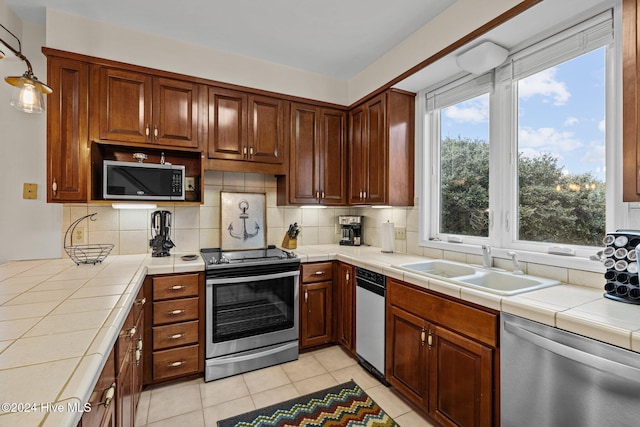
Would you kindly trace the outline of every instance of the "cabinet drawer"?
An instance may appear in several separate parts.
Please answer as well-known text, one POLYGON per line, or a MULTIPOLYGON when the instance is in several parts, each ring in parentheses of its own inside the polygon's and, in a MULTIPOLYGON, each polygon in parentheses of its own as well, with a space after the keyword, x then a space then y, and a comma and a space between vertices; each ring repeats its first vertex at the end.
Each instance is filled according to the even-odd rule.
POLYGON ((191 274, 189 275, 182 275, 159 277, 153 278, 153 297, 154 301, 161 300, 194 296, 198 296, 198 274, 191 274))
POLYGON ((303 283, 310 283, 323 281, 332 280, 332 262, 324 262, 322 263, 302 264, 302 279, 301 279, 303 283))
POLYGON ((199 345, 192 346, 154 352, 153 357, 153 376, 154 380, 159 380, 193 373, 198 371, 198 363, 199 345))
POLYGON ((198 304, 199 298, 186 298, 184 299, 156 302, 153 303, 153 324, 156 325, 194 320, 198 320, 198 304))
POLYGON ((496 346, 498 338, 498 324, 496 315, 482 310, 435 295, 426 291, 419 290, 392 279, 387 279, 387 304, 393 305, 428 321, 445 327, 492 346, 496 346))
POLYGON ((192 321, 188 322, 153 327, 153 349, 156 350, 163 349, 197 343, 198 341, 198 331, 199 321, 192 321))

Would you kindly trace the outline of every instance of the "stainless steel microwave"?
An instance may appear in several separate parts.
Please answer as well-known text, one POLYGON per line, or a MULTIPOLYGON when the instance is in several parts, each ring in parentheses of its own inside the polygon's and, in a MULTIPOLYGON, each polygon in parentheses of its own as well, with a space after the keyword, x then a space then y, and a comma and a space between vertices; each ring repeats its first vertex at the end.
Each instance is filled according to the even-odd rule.
POLYGON ((103 199, 145 200, 185 200, 185 166, 162 164, 154 164, 105 160, 103 164, 103 199))

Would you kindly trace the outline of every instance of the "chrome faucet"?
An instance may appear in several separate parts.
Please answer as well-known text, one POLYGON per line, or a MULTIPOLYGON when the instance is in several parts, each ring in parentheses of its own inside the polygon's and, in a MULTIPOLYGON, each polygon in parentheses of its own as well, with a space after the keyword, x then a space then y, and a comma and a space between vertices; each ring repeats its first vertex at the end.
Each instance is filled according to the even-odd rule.
POLYGON ((483 266, 483 267, 488 268, 494 267, 493 266, 493 260, 491 254, 491 247, 487 245, 482 245, 481 248, 482 248, 483 266))
POLYGON ((508 254, 511 258, 514 267, 513 274, 518 275, 523 275, 524 273, 521 268, 518 260, 517 255, 515 252, 511 251, 512 252, 508 252, 508 254))

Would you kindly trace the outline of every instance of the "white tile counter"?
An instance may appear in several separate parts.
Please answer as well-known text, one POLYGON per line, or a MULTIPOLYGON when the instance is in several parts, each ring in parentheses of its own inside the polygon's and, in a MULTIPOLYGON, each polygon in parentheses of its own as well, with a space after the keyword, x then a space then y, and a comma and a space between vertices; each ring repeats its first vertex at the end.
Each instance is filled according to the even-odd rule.
POLYGON ((205 269, 201 257, 194 261, 182 261, 179 254, 165 258, 153 258, 147 255, 123 255, 107 257, 100 265, 77 265, 68 259, 9 262, 0 266, 0 426, 75 426, 83 413, 68 409, 80 406, 87 401, 129 311, 147 273, 152 274, 197 271, 205 269))
MULTIPOLYGON (((0 266, 0 403, 15 404, 8 409, 22 409, 14 414, 0 407, 0 426, 75 426, 82 413, 67 411, 67 404, 78 405, 86 402, 146 274, 159 274, 204 271, 204 263, 200 257, 193 261, 182 261, 179 254, 165 258, 153 258, 147 255, 128 255, 110 256, 102 264, 77 266, 68 259, 11 262, 0 266)), ((317 245, 297 248, 294 252, 305 262, 337 260, 376 271, 397 279, 490 308, 507 312, 640 352, 640 307, 604 299, 602 288, 566 284, 510 297, 505 297, 464 287, 443 279, 436 279, 398 269, 395 265, 423 260, 423 257, 395 253, 389 254, 381 253, 379 248, 362 246, 317 245)))
MULTIPOLYGON (((613 301, 603 297, 604 277, 601 287, 583 286, 572 284, 564 284, 514 296, 506 297, 465 287, 442 279, 436 279, 398 269, 392 266, 426 259, 418 256, 393 253, 389 254, 381 253, 379 248, 362 246, 354 247, 335 245, 317 245, 319 246, 300 247, 294 251, 306 262, 335 259, 376 271, 391 277, 467 301, 523 317, 628 349, 640 352, 640 306, 613 301)), ((535 271, 539 275, 545 271, 535 271)))

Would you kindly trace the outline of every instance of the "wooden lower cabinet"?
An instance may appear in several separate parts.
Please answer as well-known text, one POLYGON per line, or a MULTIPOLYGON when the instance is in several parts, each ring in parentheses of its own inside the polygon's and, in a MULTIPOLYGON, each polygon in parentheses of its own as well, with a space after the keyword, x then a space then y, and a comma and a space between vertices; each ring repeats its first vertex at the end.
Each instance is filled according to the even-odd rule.
POLYGON ((109 355, 88 402, 90 405, 91 410, 83 414, 78 426, 81 427, 116 427, 115 394, 116 389, 115 366, 115 348, 109 355))
POLYGON ((332 280, 333 262, 328 262, 319 263, 301 264, 300 308, 300 348, 303 349, 333 342, 332 323, 332 280))
POLYGON ((386 379, 392 386, 436 421, 443 426, 490 426, 499 424, 499 416, 496 403, 498 380, 498 314, 456 301, 393 279, 387 278, 386 346, 386 379))
POLYGON ((334 300, 334 320, 336 335, 336 341, 352 354, 355 354, 355 277, 355 268, 351 265, 341 262, 337 262, 337 279, 334 280, 335 287, 334 292, 335 299, 334 300))
POLYGON ((424 408, 428 407, 428 350, 424 343, 426 331, 429 327, 428 323, 422 319, 394 306, 389 306, 387 310, 386 325, 387 330, 386 355, 386 379, 408 399, 419 407, 424 408))
POLYGON ((204 273, 179 274, 148 276, 145 282, 145 295, 153 302, 146 318, 148 326, 145 331, 147 345, 144 352, 145 368, 145 384, 152 384, 185 377, 204 372, 204 320, 205 316, 204 307, 204 273))

